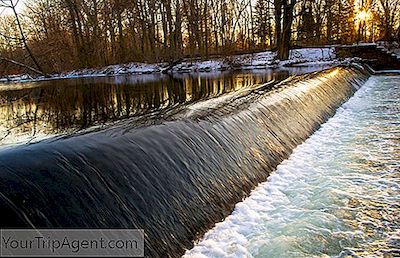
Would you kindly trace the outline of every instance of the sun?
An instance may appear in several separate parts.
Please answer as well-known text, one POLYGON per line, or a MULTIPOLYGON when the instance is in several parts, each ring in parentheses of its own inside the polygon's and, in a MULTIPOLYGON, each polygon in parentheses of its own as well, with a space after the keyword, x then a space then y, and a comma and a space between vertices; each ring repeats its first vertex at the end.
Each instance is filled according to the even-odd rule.
POLYGON ((356 19, 360 21, 365 21, 369 19, 370 17, 370 13, 368 11, 362 10, 361 11, 360 10, 356 16, 356 19))

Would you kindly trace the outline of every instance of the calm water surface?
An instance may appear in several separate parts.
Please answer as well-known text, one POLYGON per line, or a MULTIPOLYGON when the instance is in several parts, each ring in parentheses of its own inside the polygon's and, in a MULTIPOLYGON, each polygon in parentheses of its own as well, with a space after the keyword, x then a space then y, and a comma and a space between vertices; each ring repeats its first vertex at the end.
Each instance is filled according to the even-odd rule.
POLYGON ((0 84, 0 146, 21 143, 33 142, 51 136, 75 132, 83 129, 101 125, 127 118, 151 114, 162 117, 164 113, 182 106, 217 97, 237 91, 254 87, 261 84, 273 81, 281 81, 293 75, 320 70, 327 67, 311 67, 289 68, 285 70, 262 70, 242 72, 233 72, 178 75, 174 77, 163 75, 147 75, 67 79, 17 84, 0 84))

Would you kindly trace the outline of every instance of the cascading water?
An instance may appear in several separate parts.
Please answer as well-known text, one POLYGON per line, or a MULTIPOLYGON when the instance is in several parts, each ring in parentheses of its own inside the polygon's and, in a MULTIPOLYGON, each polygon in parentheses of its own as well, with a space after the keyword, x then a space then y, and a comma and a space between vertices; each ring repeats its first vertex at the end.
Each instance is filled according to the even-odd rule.
POLYGON ((167 113, 204 100, 221 96, 245 89, 250 89, 259 84, 273 81, 277 82, 286 79, 292 74, 312 72, 308 69, 292 69, 274 71, 268 70, 261 73, 235 72, 227 72, 215 74, 169 76, 155 74, 151 75, 131 76, 75 78, 62 80, 41 81, 21 84, 0 84, 0 147, 37 141, 62 134, 69 134, 86 129, 91 130, 95 127, 101 127, 106 124, 129 118, 131 123, 137 123, 136 119, 147 120, 149 115, 162 117, 167 113))
POLYGON ((152 257, 179 256, 204 232, 231 212, 235 204, 240 201, 259 183, 265 181, 278 164, 288 157, 292 150, 310 136, 324 122, 366 81, 369 75, 355 68, 335 68, 330 70, 300 77, 280 84, 272 90, 266 86, 241 91, 204 103, 197 103, 167 117, 162 121, 149 119, 145 125, 131 126, 129 120, 107 129, 68 137, 46 140, 33 145, 21 146, 0 150, 0 205, 4 219, 0 222, 2 227, 18 227, 143 228, 146 235, 146 255, 152 257))
POLYGON ((185 257, 308 257, 400 257, 400 251, 400 121, 400 76, 380 76, 371 78, 356 95, 340 108, 338 113, 293 152, 289 159, 280 164, 266 182, 259 185, 246 200, 236 205, 234 212, 209 232, 204 237, 194 248, 186 253, 185 257))

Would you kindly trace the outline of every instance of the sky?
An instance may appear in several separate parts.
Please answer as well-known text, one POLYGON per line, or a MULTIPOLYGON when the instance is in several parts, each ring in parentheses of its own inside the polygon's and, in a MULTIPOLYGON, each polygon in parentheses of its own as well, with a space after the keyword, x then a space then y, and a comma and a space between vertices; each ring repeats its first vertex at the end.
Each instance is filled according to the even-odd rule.
MULTIPOLYGON (((11 9, 9 8, 0 8, 0 14, 1 16, 6 15, 8 15, 13 14, 11 9)), ((19 13, 25 6, 24 0, 20 0, 16 8, 17 12, 19 13)))

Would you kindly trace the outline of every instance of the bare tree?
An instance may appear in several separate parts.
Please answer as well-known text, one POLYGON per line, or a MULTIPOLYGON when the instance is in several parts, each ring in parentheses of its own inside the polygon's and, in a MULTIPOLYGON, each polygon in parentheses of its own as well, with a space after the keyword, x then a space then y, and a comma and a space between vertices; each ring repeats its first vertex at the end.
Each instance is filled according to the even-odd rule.
MULTIPOLYGON (((16 8, 19 2, 19 0, 0 0, 0 7, 10 9, 14 15, 17 26, 19 31, 20 37, 20 39, 33 62, 37 68, 37 69, 33 69, 37 71, 42 74, 43 74, 43 70, 39 64, 37 60, 33 54, 29 46, 28 47, 27 39, 25 35, 24 31, 22 28, 18 13, 17 14, 16 8)), ((14 62, 17 64, 20 62, 14 62)), ((5 60, 4 57, 3 60, 5 60)))
POLYGON ((387 41, 388 41, 394 38, 395 28, 396 23, 398 22, 400 10, 400 0, 378 0, 383 14, 383 28, 384 34, 383 39, 387 41))
MULTIPOLYGON (((242 51, 246 52, 273 45, 278 52, 277 57, 282 60, 289 58, 290 45, 317 45, 329 43, 352 44, 355 40, 356 30, 355 19, 359 9, 353 0, 164 0, 24 0, 27 6, 20 14, 17 8, 18 0, 0 0, 0 7, 7 10, 6 14, 0 16, 0 56, 22 63, 26 63, 36 70, 52 72, 130 62, 176 62, 184 57, 199 57, 206 60, 213 55, 228 55, 242 51)), ((400 11, 400 0, 364 0, 374 3, 370 20, 374 24, 365 24, 371 39, 384 38, 388 40, 395 35, 399 25, 400 11)), ((16 72, 13 65, 3 60, 0 70, 16 72)))

